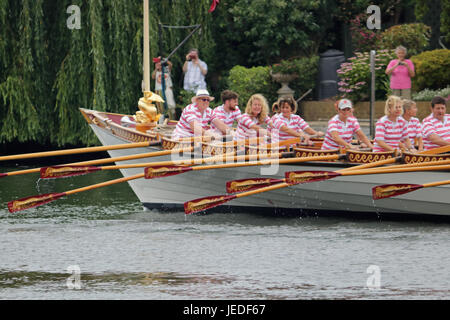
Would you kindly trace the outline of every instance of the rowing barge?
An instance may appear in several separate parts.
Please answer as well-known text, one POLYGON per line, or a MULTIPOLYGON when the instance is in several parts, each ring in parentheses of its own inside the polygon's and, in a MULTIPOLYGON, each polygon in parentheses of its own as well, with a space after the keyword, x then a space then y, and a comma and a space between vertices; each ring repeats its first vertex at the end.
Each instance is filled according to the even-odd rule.
MULTIPOLYGON (((243 212, 308 215, 341 214, 356 216, 396 217, 400 216, 421 217, 425 216, 442 217, 450 217, 450 186, 446 185, 429 188, 391 198, 373 201, 372 196, 372 188, 378 185, 396 182, 416 184, 448 179, 448 172, 437 171, 381 174, 339 177, 331 180, 302 184, 238 199, 212 209, 207 212, 243 212)), ((163 211, 182 211, 184 202, 203 197, 224 194, 227 181, 241 179, 260 177, 283 179, 286 171, 307 170, 315 170, 334 171, 350 167, 362 162, 371 162, 396 155, 387 153, 351 152, 345 161, 309 162, 298 164, 288 164, 220 169, 191 172, 158 179, 139 179, 128 181, 129 185, 145 208, 163 211)), ((128 116, 85 109, 80 109, 82 114, 102 144, 106 146, 145 141, 154 141, 155 145, 144 148, 108 151, 111 157, 117 157, 186 146, 163 137, 176 125, 170 122, 166 125, 149 130, 145 130, 128 121, 123 121, 128 116)), ((450 155, 422 156, 407 154, 403 160, 407 162, 414 162, 447 159, 450 155)), ((315 149, 293 148, 297 156, 323 155, 322 151, 315 149)), ((126 161, 121 164, 174 160, 168 155, 159 157, 126 161)), ((142 172, 142 168, 120 169, 125 178, 142 172)), ((205 142, 199 152, 208 150, 208 157, 212 151, 205 142)), ((232 151, 226 148, 219 152, 232 151)), ((247 152, 251 152, 251 147, 247 147, 247 152)))

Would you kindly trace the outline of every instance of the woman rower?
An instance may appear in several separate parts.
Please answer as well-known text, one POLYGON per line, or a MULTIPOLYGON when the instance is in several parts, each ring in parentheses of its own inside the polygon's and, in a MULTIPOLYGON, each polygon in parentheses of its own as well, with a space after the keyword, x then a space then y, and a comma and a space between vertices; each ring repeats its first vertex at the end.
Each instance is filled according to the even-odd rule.
POLYGON ((323 133, 319 131, 316 131, 309 126, 301 117, 296 114, 297 110, 297 104, 295 100, 290 97, 279 99, 279 105, 280 113, 276 116, 272 117, 274 130, 272 132, 272 142, 283 141, 292 138, 299 137, 304 139, 304 144, 313 144, 310 141, 310 136, 307 134, 314 135, 323 135, 323 133))
POLYGON ((326 134, 321 149, 324 150, 336 149, 340 147, 353 150, 357 150, 360 148, 351 144, 352 139, 354 134, 356 134, 359 140, 363 142, 368 148, 372 149, 373 145, 362 130, 357 119, 353 115, 353 106, 351 101, 347 99, 340 99, 335 105, 337 113, 333 118, 329 120, 326 134))
POLYGON ((411 144, 414 146, 417 140, 418 151, 420 152, 424 150, 422 135, 422 126, 419 119, 416 117, 417 113, 417 107, 415 102, 411 100, 403 100, 403 117, 407 122, 408 133, 410 140, 411 144))
POLYGON ((270 126, 271 124, 271 120, 268 114, 269 112, 267 100, 260 94, 255 94, 250 97, 247 103, 245 111, 237 120, 238 124, 237 125, 236 133, 234 136, 234 140, 240 140, 247 139, 253 137, 260 136, 265 137, 269 131, 261 126, 265 125, 270 126))
POLYGON ((407 150, 414 153, 417 151, 411 144, 408 134, 407 124, 406 120, 401 117, 403 113, 403 106, 401 98, 397 96, 389 96, 385 105, 385 115, 377 121, 376 126, 375 135, 374 152, 378 152, 393 151, 400 148, 400 141, 405 145, 407 150))

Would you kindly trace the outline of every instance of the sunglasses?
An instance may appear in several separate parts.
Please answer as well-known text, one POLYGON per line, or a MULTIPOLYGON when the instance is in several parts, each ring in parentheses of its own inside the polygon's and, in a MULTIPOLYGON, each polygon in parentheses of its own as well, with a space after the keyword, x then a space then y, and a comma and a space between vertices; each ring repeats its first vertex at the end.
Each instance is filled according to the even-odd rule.
POLYGON ((200 98, 198 99, 204 102, 208 101, 209 103, 210 99, 208 98, 200 98))

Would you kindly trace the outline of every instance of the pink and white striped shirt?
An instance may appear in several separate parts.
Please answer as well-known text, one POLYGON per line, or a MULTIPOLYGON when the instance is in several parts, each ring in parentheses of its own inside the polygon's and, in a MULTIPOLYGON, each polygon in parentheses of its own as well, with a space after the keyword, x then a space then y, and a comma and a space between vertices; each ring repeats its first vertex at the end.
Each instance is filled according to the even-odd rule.
POLYGON ((377 140, 381 140, 390 146, 397 149, 399 148, 399 142, 400 142, 408 138, 407 122, 401 117, 397 117, 396 122, 390 121, 387 116, 384 116, 378 120, 376 124, 375 139, 373 151, 378 152, 387 151, 378 144, 377 140))
MULTIPOLYGON (((224 122, 224 124, 228 126, 228 127, 232 127, 234 121, 241 115, 241 111, 237 106, 235 110, 230 112, 226 112, 223 105, 222 105, 217 107, 213 110, 212 117, 212 121, 217 118, 224 122)), ((211 128, 215 130, 216 132, 221 133, 221 132, 212 122, 211 124, 211 128)))
POLYGON ((427 150, 438 147, 440 146, 431 142, 428 138, 431 134, 435 134, 444 140, 450 141, 450 114, 445 114, 443 122, 439 120, 434 117, 429 117, 428 120, 423 122, 423 126, 422 133, 424 145, 424 149, 427 150))
POLYGON ((412 145, 414 146, 415 138, 418 138, 422 136, 422 126, 419 119, 415 117, 411 117, 409 121, 408 122, 405 118, 405 121, 407 121, 407 125, 408 135, 410 139, 412 145))
POLYGON ((175 129, 173 132, 172 137, 174 139, 188 137, 194 137, 194 132, 190 126, 190 123, 195 120, 200 123, 203 129, 208 129, 208 124, 212 119, 212 109, 208 107, 202 114, 195 103, 194 103, 185 107, 175 129))
POLYGON ((272 142, 283 141, 294 137, 283 131, 281 131, 281 127, 285 126, 296 131, 303 131, 310 126, 299 116, 295 114, 291 114, 290 119, 285 118, 281 113, 278 116, 271 118, 274 119, 272 133, 271 131, 272 142))
POLYGON ((335 115, 334 117, 329 120, 328 125, 327 131, 321 149, 324 150, 328 150, 333 149, 340 148, 340 145, 332 138, 331 133, 334 131, 338 132, 339 136, 347 143, 351 143, 353 136, 357 131, 361 129, 358 121, 355 117, 351 117, 347 118, 346 123, 339 119, 339 115, 335 115))
MULTIPOLYGON (((257 134, 256 130, 250 129, 252 126, 257 125, 261 125, 263 124, 259 122, 257 118, 253 117, 246 113, 243 113, 242 115, 238 117, 238 123, 236 133, 234 137, 234 140, 241 140, 246 139, 257 136, 257 134)), ((271 120, 268 116, 264 119, 263 123, 267 124, 269 127, 271 124, 271 120)))

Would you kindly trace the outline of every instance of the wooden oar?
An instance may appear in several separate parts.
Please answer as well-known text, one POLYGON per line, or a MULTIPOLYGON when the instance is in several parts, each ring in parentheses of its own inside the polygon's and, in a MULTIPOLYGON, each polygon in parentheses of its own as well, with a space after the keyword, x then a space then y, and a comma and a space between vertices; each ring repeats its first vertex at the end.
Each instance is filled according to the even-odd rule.
POLYGON ((268 186, 254 190, 230 195, 222 195, 205 197, 189 201, 184 203, 184 209, 186 214, 191 214, 197 212, 204 211, 211 208, 215 207, 232 200, 235 199, 260 193, 274 190, 289 186, 289 184, 285 183, 279 183, 274 185, 268 186))
MULTIPOLYGON (((97 165, 114 162, 126 161, 138 159, 147 158, 166 155, 171 154, 171 152, 190 152, 194 149, 191 147, 181 149, 176 149, 152 152, 132 155, 94 160, 72 163, 64 164, 57 167, 62 167, 85 166, 90 166, 97 165)), ((4 173, 0 173, 0 178, 2 177, 20 175, 24 174, 41 172, 41 170, 45 170, 50 167, 44 167, 42 168, 37 168, 21 170, 4 173)))
POLYGON ((232 193, 238 191, 258 189, 263 186, 267 186, 283 182, 294 184, 314 182, 330 179, 340 176, 389 173, 394 173, 422 171, 448 170, 450 162, 448 159, 443 161, 436 161, 425 163, 417 163, 379 168, 372 168, 349 171, 337 170, 339 171, 291 171, 285 173, 285 179, 252 178, 228 181, 226 184, 227 193, 232 193))
MULTIPOLYGON (((235 152, 231 152, 229 153, 206 158, 194 159, 186 159, 171 161, 164 161, 121 165, 101 166, 103 167, 82 165, 65 165, 40 168, 41 178, 44 179, 50 179, 68 177, 78 176, 102 170, 111 170, 135 168, 148 167, 180 166, 195 165, 220 161, 235 162, 235 161, 250 160, 270 158, 278 158, 285 155, 281 153, 249 155, 234 156, 235 152)), ((288 155, 294 154, 292 152, 288 155)))
POLYGON ((443 147, 439 147, 424 151, 420 152, 420 154, 429 154, 431 155, 435 154, 446 153, 450 152, 450 146, 441 146, 443 147))
POLYGON ((144 177, 144 172, 133 176, 124 177, 92 185, 60 193, 52 193, 28 197, 8 202, 8 208, 11 213, 20 211, 39 206, 43 205, 58 199, 64 196, 71 195, 77 193, 115 184, 132 180, 144 177))
POLYGON ((16 212, 35 207, 43 205, 58 199, 64 196, 71 195, 77 193, 115 184, 132 180, 145 177, 145 173, 141 173, 136 175, 128 177, 125 177, 104 182, 93 185, 72 190, 61 193, 52 193, 28 197, 8 202, 8 208, 11 213, 16 212))
POLYGON ((285 174, 285 179, 280 179, 271 186, 269 181, 266 186, 253 190, 230 195, 222 195, 205 197, 186 202, 184 205, 186 215, 189 214, 206 210, 217 206, 232 200, 243 197, 291 186, 302 183, 325 180, 341 175, 354 175, 369 174, 394 173, 420 171, 445 170, 450 169, 450 165, 446 165, 442 166, 436 166, 395 169, 391 168, 377 169, 369 169, 339 174, 335 172, 323 171, 309 171, 287 172, 285 174))
POLYGON ((115 145, 105 146, 92 147, 71 149, 52 151, 33 153, 4 156, 0 157, 0 161, 24 159, 36 158, 75 154, 87 153, 104 151, 111 150, 127 149, 132 148, 146 147, 159 144, 161 142, 149 141, 147 142, 131 143, 115 145))
POLYGON ((145 178, 148 179, 158 178, 171 176, 183 173, 190 171, 207 170, 242 167, 268 165, 274 163, 282 164, 293 163, 299 163, 309 161, 314 161, 337 160, 341 158, 345 157, 345 155, 329 155, 327 156, 323 156, 301 157, 295 158, 281 159, 277 156, 272 159, 268 159, 260 161, 245 162, 235 163, 231 163, 212 165, 200 166, 196 167, 176 166, 153 166, 145 168, 145 178))
POLYGON ((295 171, 285 172, 285 179, 287 183, 291 184, 295 184, 313 182, 326 180, 341 176, 363 175, 374 174, 401 173, 407 172, 424 171, 450 170, 450 165, 446 165, 422 166, 414 166, 399 168, 394 167, 380 168, 375 168, 343 172, 335 171, 295 171))
POLYGON ((372 188, 372 196, 374 200, 377 200, 391 197, 396 196, 414 191, 423 188, 439 186, 443 185, 450 184, 450 180, 443 181, 421 184, 390 184, 380 185, 372 188))

